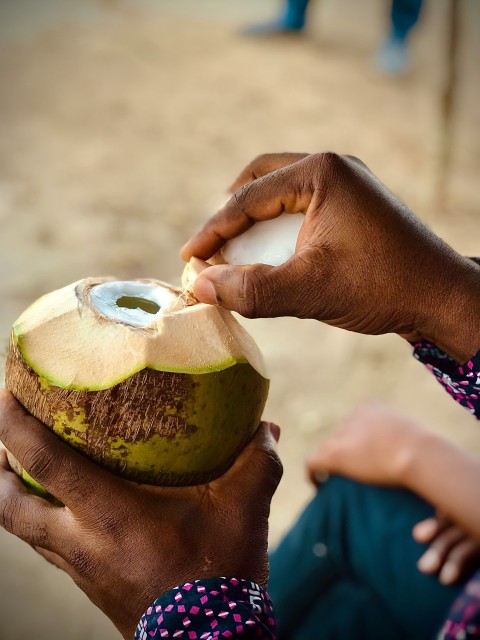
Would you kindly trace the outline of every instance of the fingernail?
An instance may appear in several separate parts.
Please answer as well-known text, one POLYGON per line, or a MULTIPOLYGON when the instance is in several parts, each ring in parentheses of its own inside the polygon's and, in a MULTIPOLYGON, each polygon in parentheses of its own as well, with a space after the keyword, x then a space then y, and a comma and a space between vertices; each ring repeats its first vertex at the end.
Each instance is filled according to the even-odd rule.
POLYGON ((214 305, 218 303, 218 298, 216 294, 215 288, 212 282, 208 279, 204 277, 198 277, 194 283, 193 288, 194 293, 197 299, 201 302, 214 305))
POLYGON ((417 564, 418 569, 423 572, 429 573, 433 572, 437 570, 439 566, 440 560, 439 554, 433 549, 428 549, 419 560, 417 564))
POLYGON ((447 585, 451 584, 457 581, 459 577, 459 570, 456 564, 450 562, 446 562, 444 566, 443 566, 439 575, 439 580, 442 584, 447 585))
POLYGON ((281 431, 279 426, 274 423, 269 423, 269 427, 273 437, 277 443, 279 442, 281 431))
POLYGON ((415 538, 421 540, 425 539, 429 539, 433 536, 437 529, 437 522, 435 518, 431 518, 418 523, 414 526, 414 534, 415 538))

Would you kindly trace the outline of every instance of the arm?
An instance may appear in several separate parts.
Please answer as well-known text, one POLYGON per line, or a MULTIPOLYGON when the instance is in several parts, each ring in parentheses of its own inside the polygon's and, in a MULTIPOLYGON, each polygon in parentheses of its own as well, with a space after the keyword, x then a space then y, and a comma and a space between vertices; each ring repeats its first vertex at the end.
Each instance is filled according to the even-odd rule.
POLYGON ((399 483, 422 497, 428 502, 447 515, 480 542, 480 514, 478 492, 480 484, 480 459, 466 453, 436 434, 421 430, 414 441, 405 444, 406 450, 404 466, 399 470, 399 483))
POLYGON ((314 318, 338 327, 366 334, 397 333, 410 340, 421 339, 432 341, 461 364, 480 349, 478 322, 480 315, 480 266, 457 253, 430 230, 377 179, 363 163, 355 158, 325 153, 316 155, 274 154, 260 156, 243 171, 232 187, 233 197, 183 248, 182 257, 187 260, 193 255, 208 260, 229 239, 239 235, 258 221, 275 218, 284 211, 305 213, 305 218, 292 259, 277 267, 256 264, 243 266, 216 265, 203 271, 193 286, 195 295, 202 302, 222 305, 249 317, 269 317, 289 315, 304 318, 314 318))
POLYGON ((460 450, 454 445, 399 414, 379 405, 372 404, 361 407, 344 418, 334 434, 322 444, 307 464, 310 477, 314 480, 317 474, 326 472, 345 475, 359 481, 368 483, 404 487, 416 493, 464 528, 469 533, 480 541, 480 510, 478 506, 478 487, 480 483, 480 460, 460 450))
MULTIPOLYGON (((9 393, 0 391, 0 439, 26 470, 63 504, 57 505, 29 493, 19 477, 9 469, 4 448, 0 453, 0 525, 30 544, 42 555, 67 573, 87 595, 113 622, 125 638, 131 638, 142 614, 157 598, 189 582, 224 576, 246 580, 265 587, 268 575, 267 540, 269 504, 281 476, 281 465, 275 452, 274 438, 278 438, 278 427, 263 422, 254 437, 224 476, 206 485, 187 487, 157 487, 136 484, 110 474, 68 446, 34 418, 28 415, 9 393)), ((244 612, 249 609, 259 637, 268 638, 274 625, 267 612, 256 610, 249 596, 237 605, 244 612)), ((232 611, 222 594, 215 606, 232 611)), ((225 598, 240 596, 232 584, 225 598)), ((165 609, 172 625, 177 611, 165 609)), ((136 637, 147 637, 139 630, 136 637)), ((262 591, 263 603, 268 601, 262 591)))

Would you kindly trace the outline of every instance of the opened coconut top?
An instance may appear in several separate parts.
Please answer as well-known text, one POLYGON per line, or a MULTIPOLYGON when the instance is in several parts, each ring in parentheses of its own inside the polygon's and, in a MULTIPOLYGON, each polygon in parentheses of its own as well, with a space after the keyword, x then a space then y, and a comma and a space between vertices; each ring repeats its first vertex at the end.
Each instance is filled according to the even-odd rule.
POLYGON ((189 290, 189 284, 203 266, 193 263, 183 291, 158 280, 150 279, 119 281, 109 278, 90 278, 80 281, 41 297, 18 318, 13 327, 13 338, 27 364, 49 384, 65 388, 98 390, 111 387, 145 368, 165 371, 201 374, 225 369, 237 363, 249 362, 261 375, 265 376, 261 355, 254 341, 229 312, 221 308, 196 302, 189 290))

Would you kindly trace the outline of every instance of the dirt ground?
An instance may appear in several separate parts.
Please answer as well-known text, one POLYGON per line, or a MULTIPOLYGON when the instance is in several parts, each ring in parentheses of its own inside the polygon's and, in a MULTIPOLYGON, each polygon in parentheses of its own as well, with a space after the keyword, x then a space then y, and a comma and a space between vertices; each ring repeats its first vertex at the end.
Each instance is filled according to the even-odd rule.
MULTIPOLYGON (((331 0, 314 3, 307 36, 259 40, 238 36, 239 26, 272 13, 276 2, 167 0, 83 0, 0 0, 0 274, 0 339, 6 344, 11 323, 37 296, 88 275, 151 276, 178 283, 182 267, 177 251, 193 230, 214 211, 226 187, 245 164, 260 152, 292 150, 312 152, 330 149, 359 156, 445 239, 466 255, 479 255, 480 92, 477 69, 480 51, 480 5, 473 0, 464 0, 451 173, 439 186, 440 99, 445 75, 446 1, 429 2, 412 42, 413 70, 403 79, 390 79, 375 71, 373 56, 385 33, 387 9, 383 0, 331 0)), ((278 319, 244 322, 263 350, 273 383, 265 416, 284 426, 280 449, 286 472, 271 509, 271 542, 276 542, 312 494, 303 472, 303 459, 335 425, 338 418, 364 398, 377 398, 404 410, 472 450, 480 451, 480 439, 471 416, 456 407, 409 353, 409 347, 394 336, 369 337, 350 335, 308 320, 278 319)), ((0 535, 0 639, 10 640, 33 635, 37 640, 118 638, 118 632, 66 577, 46 563, 25 545, 2 531, 0 535)))

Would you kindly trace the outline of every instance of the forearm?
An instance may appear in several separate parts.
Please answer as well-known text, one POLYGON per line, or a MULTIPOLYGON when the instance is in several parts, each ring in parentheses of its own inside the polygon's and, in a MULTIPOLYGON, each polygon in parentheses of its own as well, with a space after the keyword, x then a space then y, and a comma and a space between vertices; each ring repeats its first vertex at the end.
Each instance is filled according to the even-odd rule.
POLYGON ((419 318, 420 332, 424 339, 432 342, 460 364, 465 362, 480 350, 480 265, 475 261, 458 255, 457 260, 452 260, 451 271, 444 270, 429 292, 425 290, 423 318, 419 318))
POLYGON ((430 432, 421 432, 415 442, 410 442, 408 455, 404 455, 404 462, 401 474, 401 484, 422 497, 461 526, 476 539, 480 540, 480 506, 478 491, 480 484, 480 459, 464 452, 448 441, 430 432))

